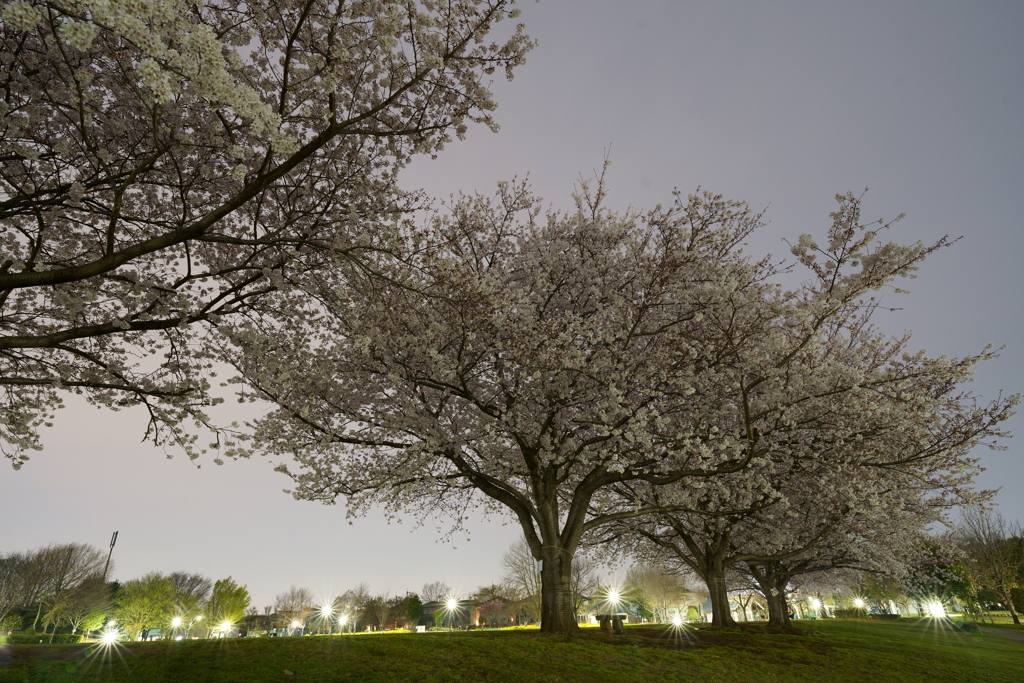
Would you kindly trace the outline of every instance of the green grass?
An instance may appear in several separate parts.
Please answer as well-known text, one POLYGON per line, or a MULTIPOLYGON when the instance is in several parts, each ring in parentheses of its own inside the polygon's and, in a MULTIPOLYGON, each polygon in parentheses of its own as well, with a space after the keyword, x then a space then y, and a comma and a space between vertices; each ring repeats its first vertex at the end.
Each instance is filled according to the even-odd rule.
POLYGON ((328 681, 454 683, 473 681, 585 682, 818 682, 856 683, 882 681, 945 683, 1024 681, 1024 646, 998 634, 963 633, 925 623, 883 623, 855 620, 830 620, 800 624, 801 635, 771 634, 754 629, 721 631, 699 629, 690 643, 657 626, 631 627, 620 637, 587 628, 578 638, 544 637, 535 631, 347 636, 123 644, 113 653, 87 646, 3 646, 0 650, 0 682, 21 681, 195 682, 328 681))

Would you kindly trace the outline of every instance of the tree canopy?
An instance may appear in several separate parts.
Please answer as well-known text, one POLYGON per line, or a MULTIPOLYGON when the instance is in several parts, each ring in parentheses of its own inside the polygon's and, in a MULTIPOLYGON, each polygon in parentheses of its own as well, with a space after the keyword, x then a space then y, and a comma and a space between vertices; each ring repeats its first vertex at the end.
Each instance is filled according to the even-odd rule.
POLYGON ((38 429, 51 421, 64 391, 72 391, 101 406, 145 405, 151 418, 148 436, 158 443, 175 443, 193 456, 202 449, 185 421, 210 426, 204 410, 211 403, 205 335, 222 320, 257 308, 266 294, 289 286, 296 275, 391 246, 388 225, 419 200, 395 188, 395 173, 415 154, 435 154, 474 122, 495 128, 489 74, 502 69, 509 78, 531 45, 519 25, 494 42, 487 39, 495 23, 518 13, 507 0, 337 2, 333 0, 200 1, 166 0, 12 0, 0 15, 0 286, 0 449, 18 468, 40 444, 38 429))

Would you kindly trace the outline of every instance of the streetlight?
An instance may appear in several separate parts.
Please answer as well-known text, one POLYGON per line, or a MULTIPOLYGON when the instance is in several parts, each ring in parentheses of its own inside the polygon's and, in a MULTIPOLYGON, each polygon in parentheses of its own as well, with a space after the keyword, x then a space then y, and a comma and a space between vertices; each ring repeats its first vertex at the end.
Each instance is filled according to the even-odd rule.
POLYGON ((446 602, 446 608, 449 613, 450 617, 450 627, 454 629, 454 617, 455 613, 458 608, 458 600, 454 598, 449 598, 446 602))
POLYGON ((854 601, 854 606, 858 609, 863 609, 865 605, 864 601, 860 598, 856 598, 854 601))
POLYGON ((232 622, 227 620, 220 623, 220 630, 224 633, 223 637, 226 638, 228 633, 232 627, 232 622))
POLYGON ((331 617, 333 613, 333 607, 329 604, 324 604, 320 609, 322 620, 326 622, 328 630, 328 636, 331 632, 332 625, 331 621, 331 617))
POLYGON ((191 621, 190 621, 186 630, 186 635, 190 636, 192 627, 205 619, 203 614, 199 614, 191 621))

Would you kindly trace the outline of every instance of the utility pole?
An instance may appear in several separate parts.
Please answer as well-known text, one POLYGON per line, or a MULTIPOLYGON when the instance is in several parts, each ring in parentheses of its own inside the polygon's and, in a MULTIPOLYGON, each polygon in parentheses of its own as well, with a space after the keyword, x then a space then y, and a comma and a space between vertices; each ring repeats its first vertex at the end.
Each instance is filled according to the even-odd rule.
POLYGON ((110 543, 110 549, 108 553, 108 557, 106 563, 103 576, 103 581, 106 582, 106 579, 112 552, 118 536, 118 531, 114 531, 110 543))

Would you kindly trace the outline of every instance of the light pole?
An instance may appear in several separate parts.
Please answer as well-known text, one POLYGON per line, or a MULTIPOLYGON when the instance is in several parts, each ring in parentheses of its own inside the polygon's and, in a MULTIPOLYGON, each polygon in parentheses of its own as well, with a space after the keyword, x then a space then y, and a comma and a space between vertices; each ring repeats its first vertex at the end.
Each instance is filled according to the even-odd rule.
POLYGON ((103 575, 103 581, 106 582, 107 573, 108 571, 113 548, 116 542, 118 535, 118 531, 114 531, 110 543, 107 561, 106 562, 103 575))

